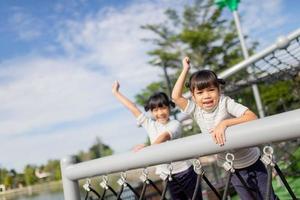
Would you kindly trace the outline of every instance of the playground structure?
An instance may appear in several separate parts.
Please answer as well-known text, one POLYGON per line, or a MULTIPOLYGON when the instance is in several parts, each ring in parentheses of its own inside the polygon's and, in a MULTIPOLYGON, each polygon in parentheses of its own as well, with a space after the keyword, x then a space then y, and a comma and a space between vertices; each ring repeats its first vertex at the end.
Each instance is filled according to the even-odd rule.
MULTIPOLYGON (((228 138, 226 144, 222 147, 214 144, 209 135, 199 134, 192 136, 145 148, 138 152, 130 152, 97 159, 76 164, 72 158, 68 157, 61 160, 61 165, 64 193, 65 200, 79 200, 80 196, 78 180, 98 176, 140 168, 145 168, 162 163, 166 163, 209 155, 234 149, 254 146, 295 139, 300 137, 300 109, 283 113, 242 124, 231 127, 226 130, 228 138), (244 137, 252 135, 245 140, 244 137), (177 150, 180 146, 180 151, 177 150)), ((254 83, 275 81, 289 79, 299 76, 300 68, 300 29, 299 29, 285 37, 280 37, 274 44, 234 66, 220 74, 220 77, 226 79, 228 87, 224 88, 228 92, 234 92, 241 88, 248 86, 254 83), (248 74, 247 67, 252 66, 253 71, 248 74)), ((272 160, 265 159, 265 163, 273 164, 272 160)), ((293 199, 293 194, 290 193, 293 199)))

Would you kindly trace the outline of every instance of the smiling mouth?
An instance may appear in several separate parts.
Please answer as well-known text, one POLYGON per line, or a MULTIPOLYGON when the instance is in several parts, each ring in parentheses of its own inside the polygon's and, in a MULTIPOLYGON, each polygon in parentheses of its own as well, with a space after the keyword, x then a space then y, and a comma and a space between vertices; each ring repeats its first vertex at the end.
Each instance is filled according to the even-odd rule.
POLYGON ((159 117, 158 120, 166 120, 168 118, 164 117, 159 117))
POLYGON ((213 100, 209 101, 206 101, 202 103, 204 104, 212 104, 213 102, 213 100))

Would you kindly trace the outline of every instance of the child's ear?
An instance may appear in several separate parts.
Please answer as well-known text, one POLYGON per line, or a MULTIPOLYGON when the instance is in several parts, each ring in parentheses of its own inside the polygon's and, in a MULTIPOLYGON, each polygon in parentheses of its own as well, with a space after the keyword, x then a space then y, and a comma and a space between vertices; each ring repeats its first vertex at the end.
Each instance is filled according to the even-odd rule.
POLYGON ((191 92, 192 100, 195 102, 196 101, 195 98, 194 94, 195 93, 191 92))

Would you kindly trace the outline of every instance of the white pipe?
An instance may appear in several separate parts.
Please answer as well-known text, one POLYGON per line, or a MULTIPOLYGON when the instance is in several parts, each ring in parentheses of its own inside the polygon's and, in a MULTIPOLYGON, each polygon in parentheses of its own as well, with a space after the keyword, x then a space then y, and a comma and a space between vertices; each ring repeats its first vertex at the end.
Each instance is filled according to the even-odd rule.
POLYGON ((255 146, 266 143, 282 141, 300 137, 300 109, 283 113, 242 124, 231 127, 226 130, 226 134, 227 140, 224 146, 221 147, 213 142, 212 137, 208 134, 199 134, 188 137, 175 140, 145 148, 136 153, 130 152, 97 159, 73 165, 66 166, 64 170, 64 176, 71 180, 76 180, 96 176, 118 172, 165 163, 208 155, 217 153, 232 149, 255 146))

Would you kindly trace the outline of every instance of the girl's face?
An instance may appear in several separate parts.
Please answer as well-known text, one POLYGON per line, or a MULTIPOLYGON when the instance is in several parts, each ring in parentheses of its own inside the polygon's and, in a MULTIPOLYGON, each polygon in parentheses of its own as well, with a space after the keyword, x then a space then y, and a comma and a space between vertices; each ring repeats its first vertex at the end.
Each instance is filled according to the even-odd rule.
POLYGON ((159 107, 155 108, 152 110, 151 111, 152 115, 156 121, 158 121, 160 123, 165 124, 169 121, 169 117, 170 113, 169 107, 164 105, 163 107, 159 107))
POLYGON ((219 90, 218 88, 214 86, 212 86, 199 90, 196 88, 194 89, 193 94, 193 99, 199 107, 206 111, 210 111, 214 109, 218 104, 220 96, 219 90))

